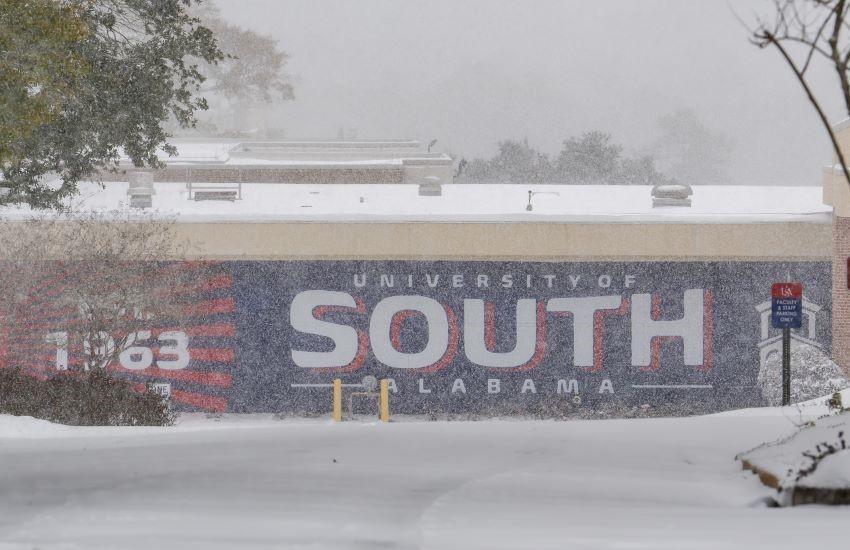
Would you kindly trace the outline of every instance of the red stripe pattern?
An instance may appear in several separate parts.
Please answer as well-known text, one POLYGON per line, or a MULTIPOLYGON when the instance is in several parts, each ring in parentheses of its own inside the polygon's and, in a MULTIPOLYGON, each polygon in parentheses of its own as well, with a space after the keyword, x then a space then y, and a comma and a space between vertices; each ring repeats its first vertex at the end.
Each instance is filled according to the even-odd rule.
MULTIPOLYGON (((182 313, 191 321, 180 327, 151 321, 151 339, 133 344, 151 349, 153 357, 152 366, 142 369, 129 369, 119 364, 110 364, 107 368, 117 376, 128 379, 138 391, 144 391, 147 382, 165 382, 171 385, 170 401, 184 409, 217 412, 225 412, 228 408, 227 391, 233 384, 232 369, 235 362, 235 345, 236 329, 234 316, 236 304, 232 294, 233 278, 227 267, 219 264, 191 262, 174 262, 163 267, 189 280, 173 291, 187 301, 182 313), (185 352, 189 356, 184 368, 171 369, 158 367, 159 360, 170 366, 181 366, 175 351, 180 349, 180 343, 166 338, 158 339, 163 332, 182 332, 188 340, 185 352), (200 267, 214 269, 217 273, 202 275, 200 267)), ((72 369, 82 369, 85 363, 80 332, 85 325, 77 308, 57 304, 55 298, 66 290, 67 282, 48 268, 13 312, 0 303, 0 368, 18 367, 26 374, 40 380, 47 380, 57 373, 57 342, 45 338, 50 333, 68 333, 67 366, 72 369)), ((67 270, 73 267, 64 263, 62 269, 67 270)))

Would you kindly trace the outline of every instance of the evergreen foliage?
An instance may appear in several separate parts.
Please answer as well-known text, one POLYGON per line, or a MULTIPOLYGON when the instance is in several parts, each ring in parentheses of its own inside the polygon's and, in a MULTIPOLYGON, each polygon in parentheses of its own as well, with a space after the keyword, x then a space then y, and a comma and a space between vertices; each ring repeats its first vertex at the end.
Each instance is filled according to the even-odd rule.
POLYGON ((624 156, 622 147, 612 142, 610 135, 595 131, 565 140, 558 156, 553 160, 524 141, 506 140, 499 142, 497 154, 491 159, 475 159, 469 163, 464 172, 464 178, 475 183, 519 183, 600 184, 633 184, 648 185, 672 183, 672 179, 658 171, 651 155, 634 158, 624 156))
POLYGON ((4 118, 0 133, 2 185, 10 190, 1 202, 25 202, 37 207, 53 207, 75 192, 77 182, 97 172, 115 168, 122 150, 136 166, 161 167, 157 148, 173 154, 175 149, 167 143, 165 124, 171 117, 183 128, 194 125, 196 112, 207 108, 207 102, 197 94, 204 79, 197 60, 213 64, 223 57, 212 32, 187 12, 196 0, 2 0, 0 46, 8 49, 4 57, 13 61, 1 65, 0 107, 25 114, 18 130, 4 118), (20 17, 32 7, 51 16, 20 17), (48 174, 57 174, 57 181, 47 181, 48 174))
POLYGON ((72 47, 87 37, 88 29, 78 10, 51 0, 0 0, 0 93, 0 162, 22 156, 21 146, 38 127, 54 120, 59 115, 58 107, 63 97, 73 93, 76 76, 89 69, 72 47))

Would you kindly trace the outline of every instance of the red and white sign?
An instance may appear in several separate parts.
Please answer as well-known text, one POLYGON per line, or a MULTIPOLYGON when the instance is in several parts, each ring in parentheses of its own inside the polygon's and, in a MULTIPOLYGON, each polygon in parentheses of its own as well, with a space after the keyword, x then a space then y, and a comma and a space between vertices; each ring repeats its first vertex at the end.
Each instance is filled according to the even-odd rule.
POLYGON ((803 289, 801 283, 776 283, 772 285, 771 295, 773 299, 792 299, 797 300, 802 298, 803 289))

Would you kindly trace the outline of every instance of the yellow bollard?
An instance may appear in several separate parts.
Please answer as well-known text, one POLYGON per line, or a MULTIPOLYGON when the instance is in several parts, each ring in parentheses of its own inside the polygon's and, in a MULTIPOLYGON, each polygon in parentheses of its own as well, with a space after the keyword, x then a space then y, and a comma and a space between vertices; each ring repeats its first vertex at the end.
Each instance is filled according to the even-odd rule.
POLYGON ((389 397, 388 380, 383 378, 380 382, 380 394, 379 398, 380 402, 380 420, 383 422, 389 422, 389 397))
POLYGON ((333 419, 338 422, 342 421, 342 383, 341 379, 333 379, 333 419))

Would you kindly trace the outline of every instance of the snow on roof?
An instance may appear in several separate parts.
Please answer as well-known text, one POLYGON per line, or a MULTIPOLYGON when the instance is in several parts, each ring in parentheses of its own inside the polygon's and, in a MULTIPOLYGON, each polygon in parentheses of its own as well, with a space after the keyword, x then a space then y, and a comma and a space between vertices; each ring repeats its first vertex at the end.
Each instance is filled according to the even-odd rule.
MULTIPOLYGON (((160 160, 167 162, 176 161, 180 163, 226 163, 230 158, 230 150, 237 145, 237 142, 186 142, 184 143, 175 143, 177 150, 177 157, 171 157, 161 149, 157 151, 157 155, 160 160)), ((126 155, 122 153, 121 160, 126 162, 130 160, 126 155)))
MULTIPOLYGON (((402 166, 406 159, 402 158, 362 160, 315 160, 281 159, 245 158, 229 158, 226 163, 227 166, 280 166, 289 168, 296 167, 332 167, 336 166, 345 167, 370 166, 402 166)), ((182 162, 169 162, 169 165, 180 165, 182 162)))
MULTIPOLYGON (((174 166, 197 165, 211 166, 226 165, 240 165, 326 168, 357 166, 363 167, 382 166, 400 166, 405 163, 420 161, 435 163, 451 162, 451 158, 443 153, 432 153, 424 151, 418 141, 404 140, 365 140, 351 141, 329 140, 290 140, 268 141, 219 140, 203 141, 176 141, 172 142, 178 153, 172 157, 161 149, 157 150, 158 159, 174 166)), ((122 151, 120 159, 123 164, 130 165, 129 158, 122 151)))
MULTIPOLYGON (((442 186, 442 196, 419 196, 419 185, 389 184, 298 184, 242 183, 242 201, 192 201, 185 183, 155 183, 153 211, 164 216, 174 216, 180 222, 536 222, 563 223, 761 223, 778 222, 831 223, 831 207, 823 205, 820 187, 706 186, 694 186, 692 207, 653 207, 650 186, 582 185, 447 184, 442 186), (526 210, 532 190, 532 210, 526 210)), ((92 183, 83 183, 78 201, 82 210, 130 210, 126 182, 108 182, 103 189, 92 183)), ((20 207, 0 208, 0 216, 6 219, 19 219, 28 215, 28 210, 20 207)), ((194 184, 224 187, 237 184, 194 184)))

